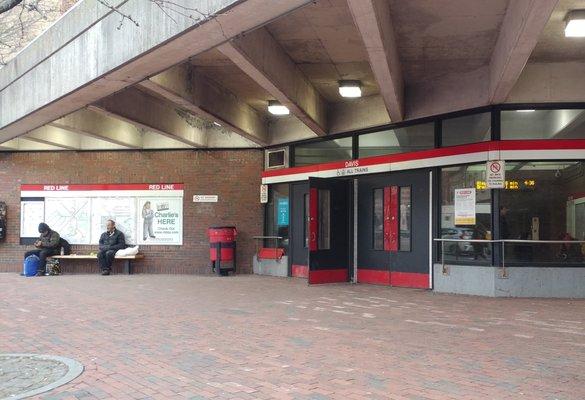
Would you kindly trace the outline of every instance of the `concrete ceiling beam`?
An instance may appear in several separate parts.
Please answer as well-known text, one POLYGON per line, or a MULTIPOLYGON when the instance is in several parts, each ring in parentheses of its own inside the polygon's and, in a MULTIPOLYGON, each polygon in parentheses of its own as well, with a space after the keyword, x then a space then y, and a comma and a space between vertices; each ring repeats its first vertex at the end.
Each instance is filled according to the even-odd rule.
POLYGON ((289 108, 292 114, 304 123, 318 136, 323 136, 328 133, 327 116, 327 104, 325 100, 286 53, 280 45, 265 28, 260 28, 245 35, 219 46, 218 49, 244 72, 282 104, 289 108))
POLYGON ((112 118, 119 119, 123 121, 181 142, 194 147, 206 147, 206 127, 202 126, 202 122, 187 112, 182 113, 162 100, 149 95, 135 88, 130 88, 102 100, 88 107, 96 112, 101 113, 112 118))
POLYGON ((520 76, 539 39, 541 33, 549 20, 558 0, 514 0, 509 3, 490 62, 490 86, 489 97, 491 104, 500 103, 506 100, 520 76))
POLYGON ((267 145, 269 141, 267 123, 258 112, 247 104, 241 101, 218 84, 211 81, 199 73, 190 64, 182 64, 139 83, 140 88, 154 95, 162 98, 172 103, 176 106, 187 110, 194 114, 218 123, 223 127, 229 129, 259 145, 267 145))
POLYGON ((43 126, 27 133, 24 138, 34 142, 60 147, 69 150, 79 150, 81 146, 80 136, 70 131, 64 130, 64 129, 52 126, 43 126))
POLYGON ((91 137, 122 146, 133 149, 142 149, 142 137, 141 133, 134 125, 114 119, 87 109, 82 109, 52 122, 48 125, 59 128, 82 135, 91 137))
POLYGON ((404 119, 404 80, 390 11, 390 2, 386 0, 347 0, 351 13, 365 45, 371 67, 378 84, 385 106, 392 121, 397 122, 404 119))

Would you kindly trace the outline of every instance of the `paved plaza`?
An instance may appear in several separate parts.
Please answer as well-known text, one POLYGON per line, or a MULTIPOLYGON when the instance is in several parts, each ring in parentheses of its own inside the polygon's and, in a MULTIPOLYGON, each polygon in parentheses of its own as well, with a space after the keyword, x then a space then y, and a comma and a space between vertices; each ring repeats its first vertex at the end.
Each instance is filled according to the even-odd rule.
POLYGON ((121 276, 74 275, 55 277, 23 278, 15 274, 0 274, 0 354, 17 353, 49 354, 74 359, 84 365, 84 373, 69 383, 35 398, 44 399, 294 399, 304 400, 349 399, 398 399, 402 400, 481 399, 579 400, 585 398, 585 300, 496 299, 434 294, 428 291, 360 285, 307 286, 306 281, 252 276, 224 277, 147 275, 121 276))

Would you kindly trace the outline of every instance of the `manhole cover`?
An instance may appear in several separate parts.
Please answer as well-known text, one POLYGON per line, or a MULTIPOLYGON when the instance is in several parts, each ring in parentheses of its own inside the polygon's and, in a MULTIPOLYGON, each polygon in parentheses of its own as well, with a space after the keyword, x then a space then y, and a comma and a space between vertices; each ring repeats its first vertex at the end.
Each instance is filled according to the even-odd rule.
POLYGON ((47 355, 23 354, 0 354, 0 400, 12 400, 21 399, 46 392, 69 382, 81 374, 83 370, 83 366, 77 361, 63 357, 47 355))

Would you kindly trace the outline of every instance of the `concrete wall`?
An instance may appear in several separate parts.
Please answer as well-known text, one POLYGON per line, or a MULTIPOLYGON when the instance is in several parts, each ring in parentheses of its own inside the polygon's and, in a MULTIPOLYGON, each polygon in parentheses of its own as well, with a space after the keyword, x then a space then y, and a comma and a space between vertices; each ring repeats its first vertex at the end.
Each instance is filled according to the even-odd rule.
POLYGON ((502 277, 502 271, 500 267, 480 266, 446 265, 444 274, 442 264, 434 264, 434 288, 435 292, 486 296, 493 297, 536 297, 559 298, 585 298, 585 268, 552 268, 530 267, 506 267, 506 277, 502 277))
MULTIPOLYGON (((22 271, 22 253, 31 246, 19 246, 20 212, 20 184, 67 183, 73 184, 126 183, 152 183, 167 182, 184 183, 184 205, 183 246, 141 246, 145 259, 135 263, 135 272, 140 273, 210 273, 209 248, 206 230, 211 225, 234 225, 238 228, 237 247, 238 273, 248 273, 252 271, 252 256, 256 250, 252 236, 262 235, 263 213, 259 198, 263 152, 256 150, 240 151, 174 151, 132 152, 0 153, 0 200, 8 203, 8 216, 7 239, 0 243, 0 272, 22 271), (219 203, 192 203, 193 194, 219 194, 219 203)), ((67 260, 62 263, 65 272, 97 272, 97 265, 93 262, 67 260)), ((74 251, 81 254, 96 250, 96 246, 74 246, 74 251)), ((115 263, 115 270, 122 269, 122 263, 115 263)))

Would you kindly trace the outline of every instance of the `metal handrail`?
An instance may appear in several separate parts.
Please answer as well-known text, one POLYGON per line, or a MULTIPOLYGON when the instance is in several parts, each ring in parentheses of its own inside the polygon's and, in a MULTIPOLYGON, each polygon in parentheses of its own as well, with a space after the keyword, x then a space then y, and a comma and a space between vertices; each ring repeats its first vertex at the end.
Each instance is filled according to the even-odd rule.
POLYGON ((254 236, 251 238, 256 239, 277 239, 279 240, 284 238, 281 236, 254 236))
POLYGON ((462 239, 440 238, 436 238, 432 241, 441 242, 441 261, 443 274, 448 273, 445 265, 444 248, 444 242, 449 242, 483 243, 501 243, 501 258, 502 262, 501 269, 503 278, 507 278, 507 272, 505 266, 505 243, 524 243, 535 244, 539 243, 558 244, 581 244, 585 243, 585 240, 537 240, 515 239, 462 239))

